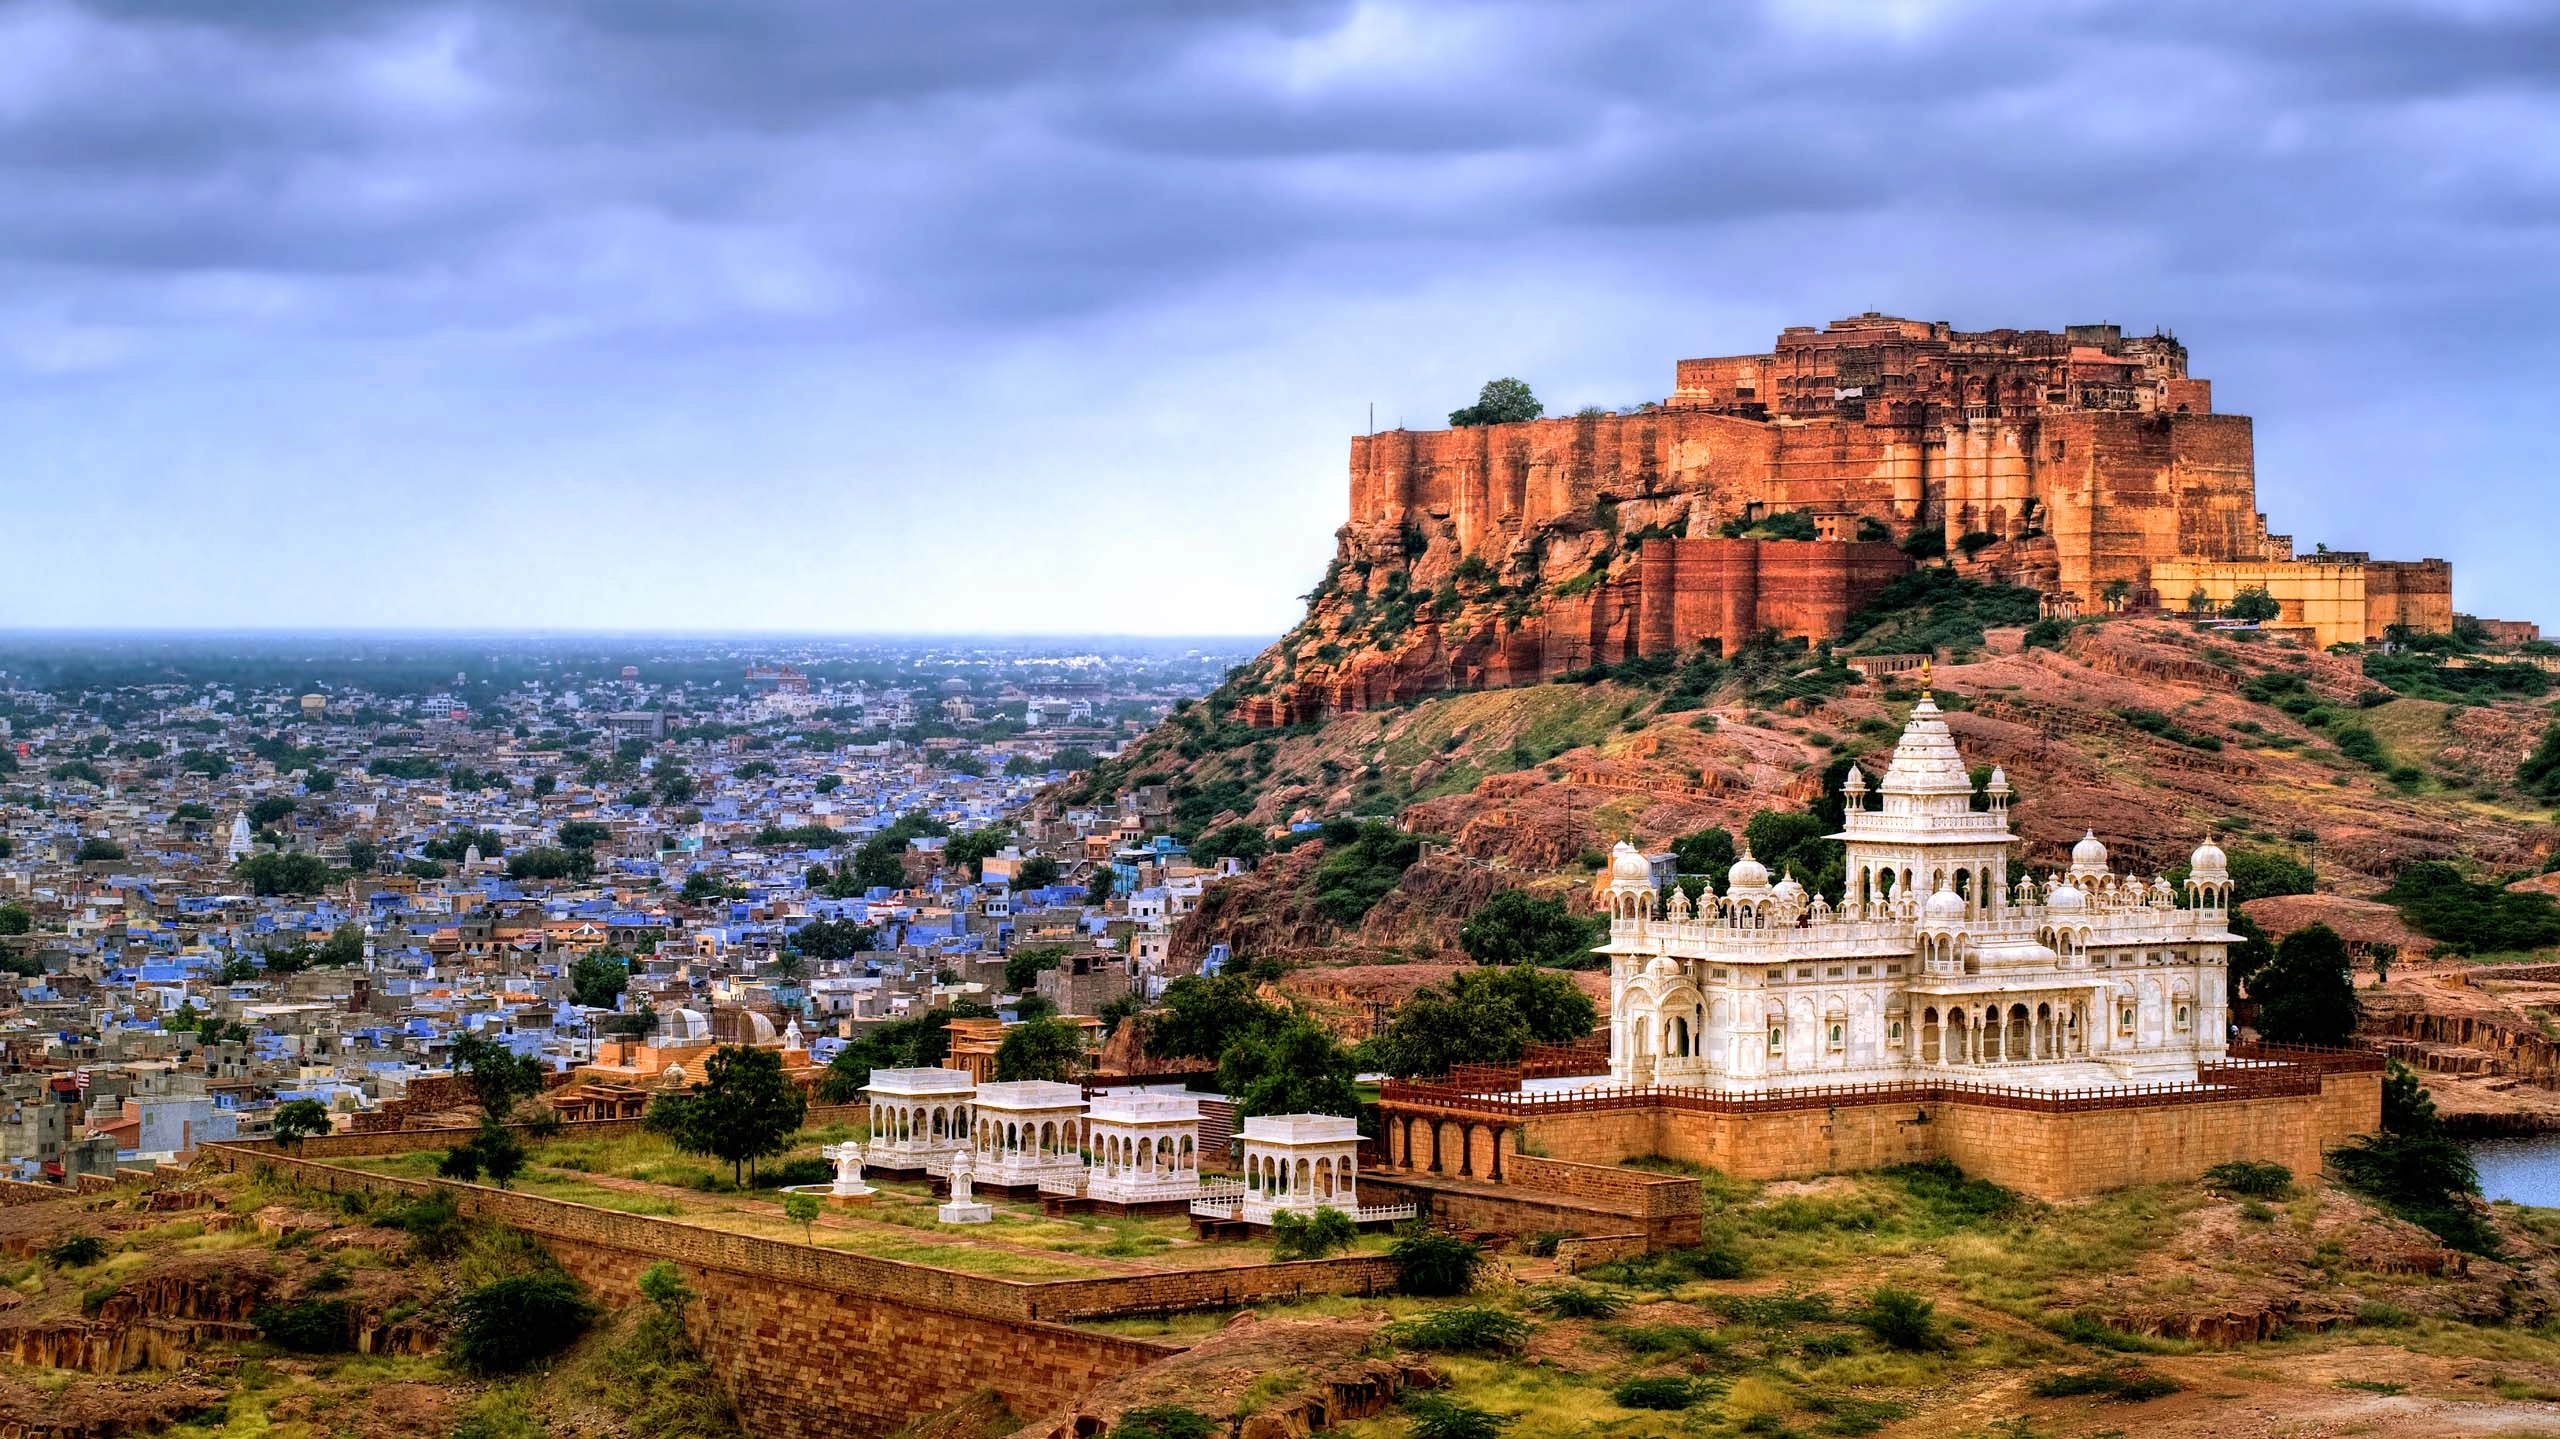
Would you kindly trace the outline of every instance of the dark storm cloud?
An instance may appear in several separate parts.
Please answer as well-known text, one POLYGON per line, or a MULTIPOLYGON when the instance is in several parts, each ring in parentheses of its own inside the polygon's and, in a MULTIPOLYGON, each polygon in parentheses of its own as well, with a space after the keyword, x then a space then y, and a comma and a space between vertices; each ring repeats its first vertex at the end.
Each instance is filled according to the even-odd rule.
MULTIPOLYGON (((15 199, 0 254, 65 270, 380 278, 383 293, 342 285, 338 302, 377 313, 417 280, 440 307, 452 276, 479 276, 472 307, 493 317, 563 299, 519 270, 606 234, 684 267, 732 233, 791 255, 816 306, 875 324, 988 324, 1140 301, 1208 277, 1337 247, 1365 251, 1368 273, 1389 277, 1555 235, 1960 206, 1990 218, 2223 209, 2243 215, 2428 193, 2480 226, 2542 226, 2554 207, 2549 176, 2494 175, 2444 143, 2501 144, 2489 117, 2436 116, 2416 138, 2400 131, 2413 107, 2546 102, 2560 63, 2560 10, 2542 5, 1522 5, 862 4, 817 0, 443 4, 372 0, 75 4, 33 0, 1 10, 31 95, 0 107, 0 176, 15 199)), ((583 296, 611 328, 612 283, 583 296)))
MULTIPOLYGON (((341 458, 393 496, 433 492, 530 452, 554 489, 675 505, 682 468, 730 444, 830 431, 844 396, 992 403, 963 428, 1007 457, 943 480, 1109 490, 1150 451, 1132 429, 1178 433, 1195 413, 1264 415, 1307 501, 1201 547, 1193 582, 1289 593, 1238 558, 1248 544, 1318 553, 1339 506, 1337 434, 1361 400, 1420 418, 1460 401, 1480 370, 1546 363, 1597 399, 1661 393, 1669 355, 1761 346, 1772 328, 1878 307, 1985 327, 2111 318, 2200 337, 2199 368, 2255 414, 2273 503, 2329 483, 2341 542, 2368 541, 2388 506, 2339 479, 2360 462, 2484 472, 2560 441, 2527 425, 2560 328, 2547 278, 2560 190, 2560 6, 2541 1, 2018 0, 1514 0, 983 0, 0 0, 0 369, 51 443, 143 496, 186 465, 292 478, 330 501, 326 477, 254 402, 276 395, 290 419, 350 414, 341 458), (672 407, 703 418, 698 451, 628 440, 672 407), (2360 423, 2354 442, 2318 439, 2323 414, 2360 423)), ((846 479, 839 442, 728 493, 745 509, 842 491, 892 509, 915 500, 901 477, 948 454, 872 454, 846 479)), ((1100 498, 1055 532, 1061 552, 1109 544, 1100 498)), ((61 521, 135 527, 102 501, 61 521)))

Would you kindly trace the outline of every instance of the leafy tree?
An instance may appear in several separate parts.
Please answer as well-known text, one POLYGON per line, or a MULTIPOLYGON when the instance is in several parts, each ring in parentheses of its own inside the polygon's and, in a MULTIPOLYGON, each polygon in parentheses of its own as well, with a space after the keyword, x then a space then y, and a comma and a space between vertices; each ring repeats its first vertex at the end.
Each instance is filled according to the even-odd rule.
POLYGON ((2473 954, 2533 950, 2560 943, 2560 907, 2546 894, 2510 891, 2497 884, 2469 882, 2453 865, 2440 861, 2422 861, 2406 866, 2381 899, 2398 907, 2403 919, 2453 953, 2473 954))
POLYGON ((1481 389, 1476 403, 1451 412, 1448 419, 1452 428, 1530 421, 1543 415, 1543 406, 1526 383, 1515 378, 1506 377, 1487 381, 1481 389))
POLYGON ((2251 622, 2265 622, 2280 618, 2282 613, 2281 604, 2273 598, 2265 586, 2247 586, 2239 589, 2224 607, 2224 616, 2235 620, 2251 622))
POLYGON ((810 921, 792 934, 792 946, 804 954, 822 961, 844 960, 874 949, 878 935, 875 928, 846 919, 810 921))
POLYGON ((1158 1058, 1187 1058, 1217 1061, 1236 1041, 1280 1027, 1290 1019, 1290 1011, 1259 998, 1254 980, 1239 972, 1214 976, 1192 976, 1175 979, 1166 987, 1159 1010, 1151 1017, 1147 1033, 1149 1051, 1158 1058))
POLYGON ((1066 1082, 1081 1069, 1084 1053, 1081 1029, 1056 1019, 1041 1018, 1009 1028, 995 1055, 995 1078, 1000 1082, 1043 1080, 1066 1082))
POLYGON ((948 1022, 955 1016, 944 1010, 909 1019, 891 1020, 872 1027, 839 1051, 819 1085, 819 1097, 830 1104, 857 1101, 874 1068, 926 1068, 938 1066, 949 1052, 948 1022))
POLYGON ((1323 1206, 1303 1216, 1287 1210, 1276 1212, 1272 1218, 1273 1260, 1280 1261, 1323 1258, 1327 1253, 1352 1247, 1358 1237, 1357 1225, 1350 1216, 1331 1206, 1323 1206))
POLYGON ((583 1007, 609 1009, 617 1007, 628 983, 629 965, 622 957, 608 950, 579 955, 572 963, 569 974, 573 1001, 583 1007))
POLYGON ((982 878, 983 861, 1011 841, 1011 828, 1001 825, 992 825, 985 828, 954 835, 946 843, 944 857, 945 867, 963 874, 973 882, 982 878))
MULTIPOLYGON (((1755 858, 1776 878, 1792 872, 1809 893, 1816 892, 1836 897, 1842 888, 1845 872, 1844 845, 1825 836, 1839 827, 1839 819, 1811 811, 1760 810, 1745 826, 1745 839, 1755 858)), ((1828 774, 1823 791, 1836 806, 1837 785, 1828 774)))
POLYGON ((610 828, 598 822, 581 820, 569 820, 559 824, 557 832, 558 845, 565 850, 590 851, 610 837, 610 828))
POLYGON ((1015 875, 1015 887, 1027 890, 1043 889, 1058 883, 1061 877, 1061 867, 1056 859, 1043 855, 1035 855, 1025 860, 1015 875))
POLYGON ((820 1201, 815 1195, 804 1193, 792 1193, 784 1196, 783 1203, 785 1217, 792 1222, 801 1224, 804 1230, 804 1243, 814 1244, 813 1226, 821 1211, 820 1201))
POLYGON ((535 847, 520 851, 507 858, 507 872, 510 878, 521 880, 588 879, 594 871, 594 858, 591 851, 552 847, 535 847))
POLYGON ((371 873, 379 862, 381 852, 379 846, 372 841, 360 838, 350 838, 344 842, 350 870, 357 873, 371 873))
POLYGON ((2251 983, 2251 992, 2259 1004, 2258 1031, 2271 1042, 2343 1046, 2351 1037, 2361 1010, 2353 988, 2351 960, 2344 941, 2326 925, 2315 924, 2286 936, 2277 946, 2274 959, 2251 983))
POLYGON ((75 862, 84 863, 121 861, 127 857, 125 849, 114 841, 102 838, 91 838, 83 841, 76 851, 75 862))
POLYGON ((2397 1061, 2388 1062, 2382 1095, 2382 1133, 2362 1137, 2327 1156, 2343 1181, 2397 1215, 2421 1226, 2455 1247, 2484 1255, 2498 1250, 2496 1231, 2484 1221, 2476 1201, 2479 1191, 2478 1174, 2468 1153, 2448 1132, 2416 1073, 2397 1061))
POLYGON ((2517 784, 2524 792, 2547 802, 2560 802, 2560 722, 2555 722, 2546 728, 2533 752, 2520 764, 2516 774, 2517 784))
POLYGON ((702 905, 724 901, 735 897, 728 885, 718 877, 705 870, 697 870, 688 874, 679 891, 679 897, 685 904, 702 905))
POLYGON ((556 1270, 499 1279, 466 1292, 453 1302, 458 1321, 454 1331, 455 1353, 466 1367, 484 1373, 512 1372, 569 1346, 595 1318, 597 1311, 574 1280, 556 1270))
POLYGON ((1221 827, 1202 836, 1189 847, 1194 860, 1203 865, 1215 865, 1219 860, 1231 857, 1250 863, 1258 861, 1269 853, 1269 842, 1261 826, 1241 821, 1221 827))
POLYGON ((1436 1298, 1453 1297, 1470 1292, 1484 1257, 1480 1246, 1456 1235, 1417 1227, 1394 1240, 1389 1252, 1398 1272, 1398 1289, 1411 1296, 1436 1298))
POLYGON ((0 935, 24 935, 32 932, 34 920, 32 912, 24 905, 13 901, 5 904, 0 904, 0 935))
POLYGON ((366 933, 362 924, 351 921, 336 927, 328 940, 318 947, 312 962, 320 967, 341 968, 357 966, 363 962, 366 933))
POLYGON ((105 782, 104 775, 92 764, 85 760, 76 760, 55 765, 48 772, 51 779, 61 782, 78 782, 96 786, 103 786, 105 782))
POLYGON ((462 862, 473 848, 477 848, 483 860, 494 860, 504 856, 505 850, 503 839, 493 830, 462 827, 432 838, 421 848, 427 859, 462 862))
POLYGON ((247 817, 253 828, 267 828, 293 814, 297 808, 297 802, 293 798, 284 796, 272 796, 255 801, 246 811, 247 817))
POLYGON ((2229 946, 2226 958, 2226 984, 2228 1000, 2234 1003, 2239 1001, 2254 979, 2274 958, 2274 945, 2261 927, 2246 915, 2235 910, 2230 914, 2227 928, 2241 938, 2237 944, 2229 946))
POLYGON ((544 1070, 539 1059, 516 1053, 505 1045, 468 1030, 457 1035, 452 1050, 453 1068, 488 1118, 502 1123, 520 1102, 540 1092, 544 1070))
POLYGON ((1675 838, 1670 845, 1680 875, 1704 877, 1710 889, 1720 893, 1737 854, 1732 835, 1722 827, 1711 827, 1675 838))
POLYGON ((1086 903, 1091 906, 1098 907, 1106 906, 1113 896, 1117 882, 1117 872, 1108 866, 1098 866, 1093 872, 1088 884, 1086 903))
POLYGON ((265 853, 245 857, 234 865, 234 873, 247 883, 252 893, 259 896, 316 895, 326 888, 332 877, 329 867, 316 856, 302 853, 265 853))
POLYGON ((1905 555, 1916 562, 1924 563, 1944 556, 1947 548, 1943 529, 1935 526, 1925 526, 1915 530, 1901 541, 1899 546, 1905 555))
POLYGON ((1507 966, 1528 964, 1570 968, 1590 960, 1592 947, 1605 939, 1605 920, 1573 915, 1559 899, 1532 896, 1521 890, 1507 889, 1496 893, 1461 925, 1459 946, 1478 964, 1507 966))
POLYGON ((1446 985, 1424 985, 1402 1004, 1370 1047, 1379 1066, 1400 1077, 1438 1076, 1460 1063, 1509 1063, 1519 1059, 1530 1041, 1565 1042, 1587 1034, 1597 1013, 1592 1001, 1561 975, 1527 966, 1461 971, 1446 985))
POLYGON ((329 1132, 331 1123, 327 1110, 319 1101, 307 1098, 290 1101, 278 1107, 272 1121, 271 1136, 279 1143, 290 1147, 296 1145, 305 1137, 329 1132))
POLYGON ((1718 531, 1723 537, 1774 540, 1812 541, 1818 537, 1818 529, 1812 514, 1799 510, 1784 510, 1758 518, 1741 517, 1725 522, 1718 531))
POLYGON ((1004 983, 1009 992, 1020 994, 1032 989, 1039 973, 1061 966, 1069 952, 1064 945, 1041 945, 1018 948, 1008 955, 1004 967, 1004 983))
POLYGON ((1294 1017, 1277 1027, 1247 1035, 1228 1046, 1219 1059, 1220 1087, 1234 1100, 1239 1117, 1294 1113, 1357 1115, 1360 1103, 1353 1082, 1357 1070, 1348 1053, 1324 1029, 1304 1017, 1294 1017))
POLYGON ((705 1060, 703 1080, 688 1097, 677 1145, 689 1152, 709 1155, 733 1164, 733 1182, 737 1182, 742 1169, 759 1159, 785 1152, 805 1113, 805 1097, 784 1073, 778 1052, 746 1046, 723 1046, 705 1060))

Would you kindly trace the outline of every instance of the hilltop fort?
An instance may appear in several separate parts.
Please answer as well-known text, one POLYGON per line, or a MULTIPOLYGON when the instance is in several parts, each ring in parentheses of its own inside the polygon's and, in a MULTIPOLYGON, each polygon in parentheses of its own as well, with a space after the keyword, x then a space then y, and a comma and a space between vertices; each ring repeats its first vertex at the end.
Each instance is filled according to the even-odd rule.
POLYGON ((2394 626, 2432 634, 2452 628, 2451 569, 2443 560, 2394 561, 2325 550, 2298 558, 2291 536, 2270 532, 2256 502, 2252 421, 2213 410, 2211 381, 2190 375, 2186 347, 2167 334, 2128 337, 2115 325, 1971 331, 1868 312, 1821 328, 1788 327, 1767 353, 1679 361, 1666 399, 1626 411, 1355 437, 1350 447, 1348 523, 1307 622, 1288 639, 1288 680, 1243 706, 1248 723, 1281 724, 1448 691, 1542 682, 1580 669, 1717 642, 1727 651, 1763 631, 1823 640, 1936 538, 1970 572, 2039 590, 2051 614, 2225 603, 2245 588, 2264 588, 2283 610, 2279 621, 2320 645, 2380 638, 2394 626))

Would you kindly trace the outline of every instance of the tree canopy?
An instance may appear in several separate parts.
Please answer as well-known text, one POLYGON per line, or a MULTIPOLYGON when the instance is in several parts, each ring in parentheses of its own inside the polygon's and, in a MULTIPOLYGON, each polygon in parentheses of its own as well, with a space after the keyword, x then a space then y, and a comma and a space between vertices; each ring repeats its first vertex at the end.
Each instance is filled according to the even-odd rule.
POLYGON ((1487 381, 1482 387, 1475 403, 1450 412, 1448 422, 1453 428, 1518 422, 1538 419, 1545 410, 1527 383, 1516 378, 1505 377, 1487 381))
POLYGON ((1595 1003, 1567 978, 1552 971, 1522 965, 1462 971, 1444 985, 1425 985, 1398 1007, 1383 1031, 1370 1041, 1369 1050, 1378 1067, 1402 1078, 1446 1075, 1454 1064, 1516 1062, 1530 1043, 1567 1043, 1587 1035, 1598 1017, 1595 1003))
POLYGON ((1459 936, 1460 947, 1478 964, 1503 966, 1529 964, 1571 969, 1598 960, 1591 949, 1605 939, 1606 922, 1596 916, 1574 916, 1559 898, 1531 896, 1522 890, 1508 889, 1496 893, 1463 923, 1459 936))
POLYGON ((2277 1043, 2343 1045, 2351 1038, 2361 1009, 2353 988, 2352 962, 2344 940, 2326 925, 2315 924, 2289 934, 2277 945, 2274 958, 2251 982, 2250 991, 2259 1004, 2258 1031, 2264 1038, 2277 1043))
POLYGON ((616 1007, 628 984, 629 965, 622 957, 609 951, 599 951, 578 956, 572 963, 569 973, 573 1002, 588 1008, 612 1009, 616 1007))
POLYGON ((1084 1049, 1081 1029, 1076 1026, 1054 1018, 1039 1018, 1008 1029, 995 1055, 995 1078, 1000 1082, 1039 1080, 1062 1082, 1071 1081, 1082 1068, 1084 1049))
POLYGON ((1251 1033, 1228 1046, 1219 1062, 1220 1087, 1234 1100, 1239 1117, 1296 1113, 1356 1115, 1360 1106, 1354 1083, 1356 1068, 1349 1053, 1318 1025, 1304 1017, 1293 1016, 1277 1026, 1251 1033))
POLYGON ((742 1169, 787 1149, 805 1114, 805 1098, 784 1072, 778 1052, 749 1046, 723 1046, 704 1062, 704 1079, 687 1094, 662 1096, 652 1107, 650 1125, 668 1135, 681 1149, 731 1162, 735 1183, 742 1169), (666 1106, 669 1112, 661 1117, 658 1107, 666 1106))

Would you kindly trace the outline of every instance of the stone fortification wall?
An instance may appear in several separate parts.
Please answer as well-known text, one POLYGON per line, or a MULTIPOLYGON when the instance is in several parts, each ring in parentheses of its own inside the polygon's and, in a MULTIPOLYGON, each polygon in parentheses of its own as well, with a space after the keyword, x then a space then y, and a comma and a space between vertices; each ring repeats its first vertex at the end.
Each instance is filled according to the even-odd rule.
POLYGON ((2451 565, 2443 559, 2429 558, 2415 561, 2370 560, 2365 567, 2367 640, 2380 640, 2393 625, 2418 633, 2435 634, 2451 633, 2454 621, 2451 565))
MULTIPOLYGON (((262 1142, 206 1146, 203 1162, 230 1169, 271 1167, 318 1191, 410 1196, 444 1188, 464 1214, 517 1228, 536 1239, 612 1306, 638 1302, 637 1276, 653 1262, 674 1260, 704 1298, 689 1317, 694 1339, 721 1375, 751 1432, 784 1436, 873 1435, 992 1387, 1017 1414, 1062 1406, 1094 1385, 1180 1348, 1070 1328, 1060 1321, 1234 1307, 1312 1294, 1380 1294, 1394 1287, 1394 1263, 1377 1255, 1031 1282, 960 1273, 473 1185, 410 1180, 370 1173, 262 1142)), ((371 1144, 394 1136, 336 1136, 371 1144)))

